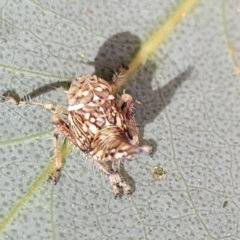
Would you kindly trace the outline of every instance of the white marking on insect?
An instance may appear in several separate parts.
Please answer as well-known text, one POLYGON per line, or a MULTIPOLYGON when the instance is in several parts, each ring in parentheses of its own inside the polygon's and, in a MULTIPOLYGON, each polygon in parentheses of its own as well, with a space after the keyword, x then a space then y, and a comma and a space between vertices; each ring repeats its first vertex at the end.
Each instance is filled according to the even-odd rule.
POLYGON ((71 105, 68 107, 68 111, 75 111, 80 109, 84 107, 84 104, 82 103, 80 103, 75 105, 71 105))
POLYGON ((90 117, 90 113, 85 113, 84 116, 84 117, 87 121, 90 117))
POLYGON ((89 91, 87 90, 83 91, 82 94, 83 96, 87 96, 89 93, 89 91))
POLYGON ((89 130, 94 134, 96 134, 98 131, 97 127, 95 125, 91 124, 89 127, 89 130))
POLYGON ((91 117, 90 120, 90 122, 94 123, 96 119, 93 117, 91 117))
POLYGON ((96 87, 95 90, 101 92, 103 89, 100 87, 96 87))
POLYGON ((97 101, 101 99, 96 95, 95 94, 92 101, 97 101))
POLYGON ((108 100, 113 100, 115 97, 113 95, 109 95, 108 98, 108 100))

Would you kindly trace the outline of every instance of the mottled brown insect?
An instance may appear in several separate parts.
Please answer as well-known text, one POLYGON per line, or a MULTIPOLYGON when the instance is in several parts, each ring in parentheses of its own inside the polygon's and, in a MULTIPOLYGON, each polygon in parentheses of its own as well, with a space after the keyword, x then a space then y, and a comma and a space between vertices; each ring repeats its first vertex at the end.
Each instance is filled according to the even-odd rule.
MULTIPOLYGON (((95 75, 83 75, 77 78, 72 82, 67 94, 68 102, 69 105, 67 109, 59 106, 55 106, 51 104, 46 104, 35 102, 30 103, 40 105, 55 112, 52 120, 56 127, 54 136, 54 140, 56 171, 50 176, 50 180, 55 184, 62 168, 62 162, 58 140, 59 134, 63 135, 82 151, 88 155, 91 160, 104 172, 108 175, 116 197, 121 195, 122 189, 128 194, 132 193, 134 189, 130 186, 120 172, 123 165, 123 160, 131 158, 133 154, 141 152, 151 152, 151 147, 147 146, 139 146, 138 134, 134 115, 133 98, 124 92, 117 102, 113 94, 114 87, 119 78, 120 73, 115 72, 112 85, 95 75)), ((12 98, 8 96, 3 98, 10 102, 14 102, 20 104, 26 104, 24 101, 17 102, 12 98)))

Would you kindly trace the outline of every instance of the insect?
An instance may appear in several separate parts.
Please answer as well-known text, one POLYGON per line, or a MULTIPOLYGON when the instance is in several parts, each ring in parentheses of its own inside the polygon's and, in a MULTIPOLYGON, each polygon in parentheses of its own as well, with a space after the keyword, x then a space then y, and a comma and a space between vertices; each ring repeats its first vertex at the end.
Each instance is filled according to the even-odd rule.
MULTIPOLYGON (((130 195, 134 190, 127 182, 121 171, 124 159, 129 159, 135 154, 141 152, 152 153, 152 148, 148 146, 139 146, 138 134, 135 119, 134 112, 133 100, 132 96, 123 92, 118 101, 113 94, 117 81, 121 78, 122 68, 119 71, 114 73, 111 85, 105 80, 94 75, 82 75, 73 81, 67 93, 68 104, 68 108, 66 108, 47 103, 31 102, 31 104, 40 105, 47 109, 51 110, 54 114, 52 120, 56 127, 54 133, 54 153, 56 169, 49 177, 49 181, 56 184, 63 166, 59 146, 59 135, 61 134, 69 140, 92 160, 96 166, 108 176, 116 197, 122 196, 122 191, 130 195)), ((26 101, 17 101, 9 96, 4 96, 2 100, 18 104, 26 104, 26 101)))

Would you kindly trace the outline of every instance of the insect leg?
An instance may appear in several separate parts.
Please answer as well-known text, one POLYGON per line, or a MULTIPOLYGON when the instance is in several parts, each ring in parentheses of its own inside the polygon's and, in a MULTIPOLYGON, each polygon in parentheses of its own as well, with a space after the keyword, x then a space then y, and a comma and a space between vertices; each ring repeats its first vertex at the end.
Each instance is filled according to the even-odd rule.
POLYGON ((113 170, 113 165, 112 161, 106 162, 94 161, 95 164, 105 173, 106 173, 109 178, 111 186, 112 186, 114 194, 116 198, 122 196, 124 192, 128 194, 131 194, 134 190, 136 188, 131 185, 133 184, 129 184, 127 180, 130 178, 132 179, 131 177, 127 178, 126 176, 129 176, 123 167, 123 163, 120 163, 118 169, 113 170))
POLYGON ((65 137, 73 143, 73 144, 77 145, 75 138, 75 137, 71 131, 70 131, 68 123, 58 114, 54 114, 52 118, 52 121, 55 125, 59 133, 63 134, 64 136, 65 137))
POLYGON ((53 112, 60 114, 68 115, 69 112, 68 111, 66 108, 60 106, 54 105, 50 103, 45 103, 37 102, 30 100, 29 101, 21 100, 17 101, 17 100, 10 96, 2 96, 2 99, 0 100, 4 101, 18 105, 22 106, 25 105, 29 104, 34 105, 39 105, 53 112))
POLYGON ((56 184, 58 179, 60 175, 61 170, 63 166, 62 162, 62 158, 60 149, 59 144, 59 136, 60 134, 57 128, 56 127, 54 134, 54 151, 55 165, 56 169, 49 177, 48 182, 54 184, 54 185, 56 184))
POLYGON ((49 180, 47 180, 55 185, 60 175, 61 170, 63 167, 63 161, 59 145, 59 135, 61 134, 69 140, 74 144, 76 145, 75 139, 70 130, 69 131, 69 126, 67 122, 59 115, 58 114, 54 114, 52 118, 52 120, 56 127, 54 134, 54 155, 55 159, 56 171, 50 175, 49 180))
POLYGON ((123 64, 122 63, 118 70, 114 70, 113 76, 112 79, 112 85, 113 89, 120 85, 122 84, 120 83, 125 81, 125 78, 124 73, 129 69, 128 66, 127 66, 123 64))

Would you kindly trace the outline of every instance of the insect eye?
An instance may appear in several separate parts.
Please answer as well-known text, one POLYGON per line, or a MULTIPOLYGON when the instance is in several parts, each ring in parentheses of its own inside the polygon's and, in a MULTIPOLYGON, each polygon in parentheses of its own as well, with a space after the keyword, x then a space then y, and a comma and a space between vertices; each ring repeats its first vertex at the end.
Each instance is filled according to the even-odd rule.
POLYGON ((127 102, 126 101, 122 103, 124 104, 121 105, 121 107, 122 112, 127 105, 127 102))

